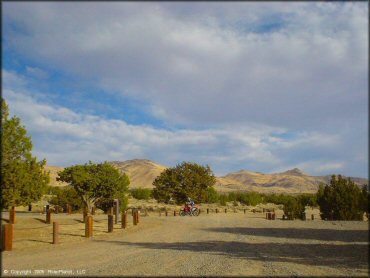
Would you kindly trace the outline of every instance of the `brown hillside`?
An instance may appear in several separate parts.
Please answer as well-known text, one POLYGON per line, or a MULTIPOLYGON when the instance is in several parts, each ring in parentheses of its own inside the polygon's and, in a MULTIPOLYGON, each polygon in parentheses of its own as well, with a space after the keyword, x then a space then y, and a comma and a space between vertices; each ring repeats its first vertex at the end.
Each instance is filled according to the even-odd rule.
POLYGON ((153 188, 152 184, 155 178, 160 175, 162 171, 166 169, 167 167, 156 163, 149 160, 139 159, 135 159, 133 160, 129 160, 121 162, 119 161, 109 162, 123 173, 127 174, 130 179, 130 188, 153 188))
MULTIPOLYGON (((264 193, 308 193, 312 193, 316 192, 320 183, 328 183, 330 180, 330 176, 311 176, 295 168, 281 173, 267 174, 243 170, 228 174, 222 177, 216 177, 215 189, 219 192, 246 191, 254 191, 264 193)), ((114 161, 110 163, 122 172, 127 174, 130 179, 130 188, 153 188, 152 184, 155 178, 161 174, 167 167, 148 160, 138 159, 123 161, 114 161)), ((46 170, 50 171, 51 181, 51 185, 56 186, 63 186, 67 184, 56 181, 57 172, 63 170, 63 167, 50 166, 46 166, 46 170)), ((369 182, 365 179, 357 178, 350 178, 360 186, 369 182)))
POLYGON ((45 168, 46 171, 49 171, 50 177, 50 183, 48 183, 52 186, 64 186, 68 184, 66 183, 57 181, 56 179, 58 175, 57 174, 58 172, 63 170, 64 168, 65 167, 54 166, 46 165, 45 168))

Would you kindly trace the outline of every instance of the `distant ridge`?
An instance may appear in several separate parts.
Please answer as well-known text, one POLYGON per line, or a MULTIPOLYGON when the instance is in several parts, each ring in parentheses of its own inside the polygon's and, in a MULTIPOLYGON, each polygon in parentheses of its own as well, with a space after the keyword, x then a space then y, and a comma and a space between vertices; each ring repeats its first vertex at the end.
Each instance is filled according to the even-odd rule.
MULTIPOLYGON (((312 176, 297 168, 280 173, 268 174, 244 170, 233 172, 221 177, 216 177, 215 189, 220 192, 245 191, 254 191, 264 193, 286 193, 290 194, 303 193, 316 193, 320 183, 328 184, 332 175, 320 176, 312 176)), ((108 162, 122 172, 128 175, 130 179, 130 188, 153 188, 152 184, 155 178, 161 174, 168 166, 162 165, 147 159, 132 159, 132 160, 108 162)), ((46 170, 49 170, 51 174, 51 185, 56 186, 65 186, 65 183, 56 182, 57 172, 63 170, 63 167, 51 166, 46 166, 46 170)), ((355 182, 359 187, 364 184, 368 184, 368 180, 356 177, 351 177, 351 180, 355 182)))
POLYGON ((284 172, 278 174, 289 175, 299 176, 303 176, 307 175, 308 177, 308 174, 304 173, 301 169, 296 168, 289 170, 288 170, 284 172))

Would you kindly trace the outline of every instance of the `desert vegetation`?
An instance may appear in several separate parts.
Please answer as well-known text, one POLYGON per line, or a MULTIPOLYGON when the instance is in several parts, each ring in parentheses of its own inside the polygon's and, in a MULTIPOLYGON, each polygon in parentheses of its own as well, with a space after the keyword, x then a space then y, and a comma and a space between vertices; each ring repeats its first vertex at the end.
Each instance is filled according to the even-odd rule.
POLYGON ((1 162, 1 193, 0 205, 3 210, 10 207, 22 206, 28 205, 41 199, 46 189, 49 182, 49 174, 43 170, 47 160, 38 161, 37 158, 32 156, 32 144, 31 137, 27 135, 25 127, 21 125, 21 120, 18 116, 9 117, 9 109, 5 101, 2 98, 1 109, 1 128, 2 148, 1 153, 2 157, 1 162))

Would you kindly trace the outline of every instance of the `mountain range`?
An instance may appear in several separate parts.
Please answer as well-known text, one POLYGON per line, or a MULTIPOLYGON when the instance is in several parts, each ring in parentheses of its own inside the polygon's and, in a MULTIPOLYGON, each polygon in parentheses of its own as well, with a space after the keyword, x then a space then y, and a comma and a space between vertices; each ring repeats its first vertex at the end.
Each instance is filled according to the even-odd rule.
MULTIPOLYGON (((328 183, 332 175, 320 176, 312 176, 297 168, 295 168, 284 172, 271 174, 242 170, 224 175, 226 176, 216 177, 215 189, 219 192, 246 191, 254 191, 262 193, 287 193, 291 194, 300 193, 316 193, 320 183, 328 183)), ((130 179, 130 188, 153 188, 152 184, 155 178, 160 175, 162 171, 169 167, 145 159, 133 159, 135 160, 117 161, 108 162, 119 170, 119 171, 128 175, 130 179)), ((67 184, 56 181, 57 172, 63 170, 63 167, 51 166, 46 166, 46 170, 50 172, 51 181, 50 184, 54 186, 63 186, 67 184)), ((368 184, 368 180, 363 178, 354 177, 350 177, 359 187, 364 184, 368 184)))

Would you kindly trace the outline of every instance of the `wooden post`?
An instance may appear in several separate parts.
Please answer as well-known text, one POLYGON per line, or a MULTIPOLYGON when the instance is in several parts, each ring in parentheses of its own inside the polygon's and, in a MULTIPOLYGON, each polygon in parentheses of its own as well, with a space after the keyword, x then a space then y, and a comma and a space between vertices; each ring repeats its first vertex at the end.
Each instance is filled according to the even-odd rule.
POLYGON ((135 211, 133 215, 133 225, 137 225, 137 220, 136 216, 137 212, 135 211))
POLYGON ((59 224, 57 222, 53 222, 53 244, 58 244, 59 242, 59 224))
POLYGON ((87 216, 85 224, 85 237, 92 237, 93 235, 93 217, 91 216, 87 216))
POLYGON ((136 213, 136 222, 139 223, 140 221, 139 217, 140 219, 140 210, 137 210, 136 213))
POLYGON ((246 214, 246 209, 244 209, 244 214, 246 214))
POLYGON ((207 214, 209 214, 209 208, 207 208, 207 214))
POLYGON ((165 214, 167 217, 168 215, 168 213, 166 209, 165 214))
POLYGON ((15 208, 13 205, 9 213, 9 223, 11 224, 15 224, 15 214, 16 216, 15 208))
POLYGON ((174 214, 172 215, 176 216, 177 215, 176 210, 174 210, 174 214))
POLYGON ((67 214, 71 214, 72 212, 72 206, 68 204, 66 206, 66 212, 67 214))
POLYGON ((227 213, 227 209, 225 207, 225 213, 227 213))
POLYGON ((122 213, 121 226, 124 230, 127 226, 127 214, 128 213, 124 212, 122 213))
POLYGON ((312 213, 311 218, 311 220, 314 220, 314 215, 312 213))
POLYGON ((218 213, 218 209, 216 207, 216 215, 218 213))
POLYGON ((32 204, 29 204, 28 207, 28 211, 31 212, 32 210, 32 204))
POLYGON ((113 231, 113 216, 114 215, 110 214, 108 216, 108 233, 114 232, 113 231))
POLYGON ((95 215, 95 206, 93 206, 92 209, 91 214, 94 215, 95 215))
POLYGON ((118 220, 117 207, 115 202, 115 205, 113 207, 114 223, 117 224, 118 224, 118 220))
POLYGON ((115 206, 115 224, 118 224, 119 212, 120 208, 119 204, 119 200, 117 199, 114 200, 115 206))
POLYGON ((276 214, 275 216, 275 212, 273 212, 272 215, 272 220, 275 220, 276 214))
POLYGON ((2 240, 3 238, 2 246, 2 250, 5 251, 12 251, 12 246, 14 234, 13 230, 14 226, 13 224, 4 224, 2 228, 2 240))
POLYGON ((51 224, 51 209, 48 209, 46 216, 46 224, 51 224))

